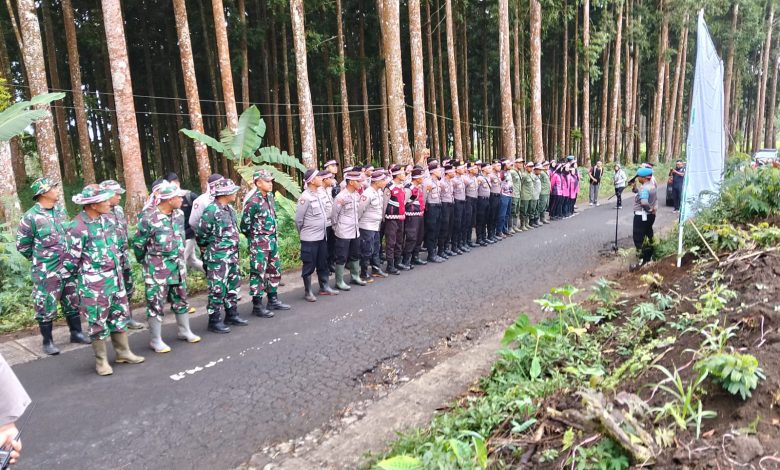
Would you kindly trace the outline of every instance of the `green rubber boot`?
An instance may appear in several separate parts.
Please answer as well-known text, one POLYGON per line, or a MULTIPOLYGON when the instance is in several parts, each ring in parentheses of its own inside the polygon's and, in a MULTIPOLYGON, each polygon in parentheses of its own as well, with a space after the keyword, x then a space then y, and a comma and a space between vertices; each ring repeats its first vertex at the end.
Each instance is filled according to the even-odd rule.
POLYGON ((335 284, 336 288, 340 290, 347 291, 351 290, 351 288, 348 284, 344 282, 344 276, 345 264, 340 264, 335 266, 335 284))

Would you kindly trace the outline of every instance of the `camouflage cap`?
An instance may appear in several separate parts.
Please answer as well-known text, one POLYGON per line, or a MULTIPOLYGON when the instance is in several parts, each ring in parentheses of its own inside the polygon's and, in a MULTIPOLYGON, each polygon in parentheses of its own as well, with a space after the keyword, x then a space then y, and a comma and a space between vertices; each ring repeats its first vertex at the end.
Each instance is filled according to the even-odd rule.
POLYGON ((112 190, 103 188, 96 184, 92 184, 85 187, 80 193, 73 196, 72 201, 79 205, 86 205, 103 202, 108 200, 116 194, 112 190))
POLYGON ((274 181, 274 177, 273 176, 269 171, 260 169, 261 170, 256 170, 253 175, 253 181, 257 181, 258 179, 264 181, 268 182, 272 182, 274 181))
POLYGON ((37 179, 31 184, 31 188, 33 192, 33 198, 36 198, 41 195, 49 191, 58 185, 60 183, 52 181, 46 177, 42 177, 37 179))
POLYGON ((215 183, 213 194, 215 197, 227 195, 231 195, 237 193, 240 188, 230 179, 224 179, 215 183))
POLYGON ((184 191, 179 188, 176 184, 167 183, 157 188, 157 194, 160 200, 166 200, 171 199, 175 197, 180 197, 184 195, 184 191))
POLYGON ((113 180, 107 180, 100 183, 99 187, 103 189, 108 189, 112 191, 116 194, 123 194, 126 192, 120 185, 117 181, 113 180))

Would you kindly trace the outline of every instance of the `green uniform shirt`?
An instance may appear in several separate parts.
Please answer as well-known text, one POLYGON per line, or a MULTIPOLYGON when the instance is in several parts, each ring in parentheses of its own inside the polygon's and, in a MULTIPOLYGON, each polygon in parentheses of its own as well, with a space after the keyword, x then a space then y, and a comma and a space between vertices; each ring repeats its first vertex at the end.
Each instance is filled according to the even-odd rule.
POLYGON ((550 180, 549 175, 547 171, 544 170, 540 173, 539 178, 541 182, 541 196, 549 195, 551 191, 550 180))
POLYGON ((180 210, 175 210, 168 216, 158 209, 145 211, 137 226, 137 232, 132 242, 132 248, 137 260, 143 264, 145 283, 150 284, 181 284, 184 271, 184 237, 183 216, 180 210))
POLYGON ((533 178, 530 172, 525 171, 521 173, 521 200, 525 201, 534 199, 533 182, 533 178))
POLYGON ((46 278, 52 274, 61 272, 65 255, 68 251, 68 239, 67 232, 69 223, 63 210, 56 206, 51 209, 45 209, 36 203, 33 207, 28 210, 21 219, 16 236, 16 248, 23 256, 32 262, 32 280, 36 282, 46 278))
POLYGON ((521 179, 520 172, 514 169, 509 169, 509 173, 511 177, 513 185, 513 198, 520 198, 521 192, 521 179))

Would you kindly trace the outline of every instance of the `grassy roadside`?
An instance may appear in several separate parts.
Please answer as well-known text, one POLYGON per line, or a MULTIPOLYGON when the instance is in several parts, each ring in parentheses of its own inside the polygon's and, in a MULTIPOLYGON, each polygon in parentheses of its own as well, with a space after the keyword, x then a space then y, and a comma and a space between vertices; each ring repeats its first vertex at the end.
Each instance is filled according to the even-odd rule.
POLYGON ((489 376, 426 426, 403 434, 383 456, 375 456, 369 467, 386 469, 535 468, 620 468, 651 463, 677 468, 702 462, 713 468, 720 463, 745 465, 772 462, 771 449, 780 448, 780 404, 778 355, 780 335, 772 332, 780 325, 780 305, 773 305, 780 294, 780 169, 731 173, 719 201, 696 221, 708 246, 690 229, 685 269, 675 269, 673 259, 662 259, 642 272, 620 276, 619 280, 599 280, 588 293, 569 286, 552 289, 550 294, 536 301, 548 318, 534 325, 524 313, 505 333, 504 346, 489 376))

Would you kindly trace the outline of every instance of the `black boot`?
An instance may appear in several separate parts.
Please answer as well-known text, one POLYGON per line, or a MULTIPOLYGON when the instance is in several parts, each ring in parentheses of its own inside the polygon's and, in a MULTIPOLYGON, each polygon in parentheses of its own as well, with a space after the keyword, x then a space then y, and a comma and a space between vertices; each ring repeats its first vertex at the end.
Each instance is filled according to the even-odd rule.
POLYGON ((60 352, 58 348, 54 345, 52 334, 53 325, 50 321, 48 322, 43 322, 39 323, 40 331, 43 338, 42 345, 43 352, 48 355, 58 355, 60 352))
POLYGON ((402 261, 405 266, 407 266, 410 270, 415 268, 414 267, 414 263, 412 261, 412 255, 411 253, 403 256, 403 260, 402 261))
POLYGON ((403 258, 399 257, 395 258, 395 266, 402 271, 407 271, 411 269, 411 267, 405 262, 403 258))
POLYGON ((467 253, 471 252, 471 249, 470 249, 468 244, 464 242, 463 242, 460 247, 459 247, 462 252, 467 253))
POLYGON ((247 326, 248 322, 240 317, 236 306, 235 305, 231 307, 226 309, 225 323, 236 326, 247 326))
POLYGON ((395 263, 395 259, 391 258, 387 259, 387 265, 386 272, 389 274, 395 275, 399 275, 400 271, 396 268, 395 263))
POLYGON ((439 249, 437 254, 438 254, 439 257, 445 260, 447 260, 449 259, 449 255, 447 253, 445 249, 439 249))
POLYGON ((374 281, 372 277, 368 274, 368 265, 361 265, 360 270, 360 276, 363 281, 367 283, 373 283, 374 281))
MULTIPOLYGON (((268 309, 264 306, 262 300, 262 296, 254 296, 253 299, 253 305, 252 314, 259 317, 266 318, 270 318, 274 316, 274 313, 268 309)), ((229 319, 225 320, 229 323, 229 319)))
POLYGON ((311 276, 303 276, 304 292, 304 300, 311 302, 316 302, 316 297, 312 289, 311 282, 311 276))
POLYGON ((427 262, 434 263, 441 263, 445 261, 444 259, 435 254, 435 251, 431 253, 430 252, 427 258, 427 262))
POLYGON ((319 285, 320 289, 319 291, 319 295, 330 296, 338 295, 339 293, 338 291, 333 289, 329 284, 329 280, 328 277, 319 277, 319 285))
POLYGON ((91 344, 91 340, 82 333, 82 327, 80 317, 79 315, 75 315, 67 318, 66 319, 70 332, 70 342, 80 344, 91 344))
POLYGON ((268 300, 267 305, 270 309, 277 310, 290 310, 291 306, 282 302, 278 297, 278 293, 268 293, 268 300))
POLYGON ((225 324, 222 320, 222 312, 220 308, 213 313, 209 315, 208 324, 208 331, 222 334, 229 333, 231 330, 225 324))
POLYGON ((386 278, 389 274, 382 270, 381 266, 376 265, 372 265, 371 267, 372 275, 373 277, 377 277, 386 278))
POLYGON ((427 261, 424 260, 420 258, 419 253, 414 253, 412 259, 412 264, 421 266, 427 264, 427 261))

